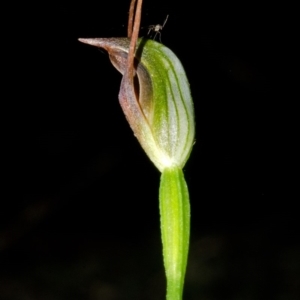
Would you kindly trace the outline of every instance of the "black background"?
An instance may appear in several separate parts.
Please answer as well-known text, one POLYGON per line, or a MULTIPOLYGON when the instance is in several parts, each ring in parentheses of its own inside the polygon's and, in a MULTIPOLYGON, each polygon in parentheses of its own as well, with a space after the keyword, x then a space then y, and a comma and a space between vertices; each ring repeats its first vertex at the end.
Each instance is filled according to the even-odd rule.
MULTIPOLYGON (((118 94, 121 76, 112 66, 105 52, 78 42, 77 38, 126 36, 129 1, 100 1, 72 4, 35 3, 2 10, 7 19, 4 31, 9 36, 3 39, 3 121, 3 184, 0 214, 0 299, 164 299, 164 284, 159 227, 158 197, 159 173, 143 152, 127 123, 118 102, 118 94)), ((195 2, 188 0, 183 3, 166 0, 144 1, 140 36, 147 35, 149 25, 160 24, 170 15, 161 35, 162 42, 176 53, 184 66, 191 86, 196 116, 196 143, 184 171, 189 186, 192 212, 191 249, 186 284, 185 299, 297 299, 299 295, 299 234, 296 229, 298 214, 295 203, 299 199, 293 188, 297 182, 294 167, 293 108, 287 104, 291 82, 288 67, 293 58, 290 44, 293 19, 284 8, 246 2, 241 3, 195 2)))

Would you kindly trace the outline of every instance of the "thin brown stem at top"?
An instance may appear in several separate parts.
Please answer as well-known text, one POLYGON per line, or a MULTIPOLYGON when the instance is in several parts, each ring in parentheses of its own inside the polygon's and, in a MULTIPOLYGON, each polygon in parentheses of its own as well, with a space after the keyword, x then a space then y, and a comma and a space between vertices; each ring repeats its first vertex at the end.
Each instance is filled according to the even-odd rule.
MULTIPOLYGON (((130 37, 131 38, 128 56, 127 63, 127 67, 128 77, 133 79, 134 67, 134 62, 135 50, 138 37, 141 19, 142 1, 143 0, 138 0, 135 11, 135 15, 134 20, 133 29, 132 33, 130 37)), ((128 29, 131 22, 132 24, 133 15, 132 18, 130 13, 129 18, 128 27, 128 29)), ((132 3, 136 3, 136 0, 132 0, 130 8, 130 12, 131 14, 132 7, 132 3)))
POLYGON ((130 5, 129 14, 128 25, 127 34, 128 38, 131 38, 133 29, 133 24, 134 16, 135 6, 136 0, 132 0, 130 5))

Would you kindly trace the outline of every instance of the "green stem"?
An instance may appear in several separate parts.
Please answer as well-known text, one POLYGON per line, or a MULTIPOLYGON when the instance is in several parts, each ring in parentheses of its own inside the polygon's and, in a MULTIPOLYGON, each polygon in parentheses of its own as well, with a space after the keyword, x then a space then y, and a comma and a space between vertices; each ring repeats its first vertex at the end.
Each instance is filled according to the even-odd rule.
POLYGON ((165 267, 167 282, 167 300, 181 300, 183 291, 184 279, 186 269, 189 244, 190 222, 190 209, 188 189, 181 169, 177 167, 173 167, 164 170, 161 176, 160 189, 159 193, 160 203, 161 229, 163 248, 164 263, 165 267))

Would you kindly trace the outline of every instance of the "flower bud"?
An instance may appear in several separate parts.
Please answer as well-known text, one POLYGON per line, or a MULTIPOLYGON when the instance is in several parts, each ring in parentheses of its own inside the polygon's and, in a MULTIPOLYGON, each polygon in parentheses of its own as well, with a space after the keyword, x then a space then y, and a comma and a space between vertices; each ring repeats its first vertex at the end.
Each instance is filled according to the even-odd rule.
POLYGON ((190 154, 194 141, 195 128, 193 103, 191 97, 189 85, 183 68, 179 60, 171 50, 161 44, 151 40, 145 39, 139 39, 136 49, 135 58, 135 70, 136 74, 134 80, 127 75, 127 59, 130 41, 128 38, 97 38, 93 39, 78 39, 82 42, 102 48, 108 51, 111 62, 123 75, 119 95, 119 100, 124 113, 135 135, 150 159, 161 172, 167 168, 176 167, 183 168, 190 154))

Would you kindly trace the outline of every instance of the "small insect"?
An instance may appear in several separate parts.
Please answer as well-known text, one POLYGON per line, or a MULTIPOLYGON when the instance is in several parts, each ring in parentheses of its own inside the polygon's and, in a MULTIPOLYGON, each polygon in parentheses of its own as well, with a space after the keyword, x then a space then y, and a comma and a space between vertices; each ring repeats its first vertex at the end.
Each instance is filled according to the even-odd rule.
POLYGON ((161 43, 161 31, 164 27, 168 19, 169 15, 167 15, 167 16, 163 24, 163 25, 158 24, 156 25, 151 25, 147 28, 149 29, 148 34, 149 35, 151 31, 155 32, 153 39, 155 40, 155 39, 158 33, 159 35, 159 40, 161 43))

